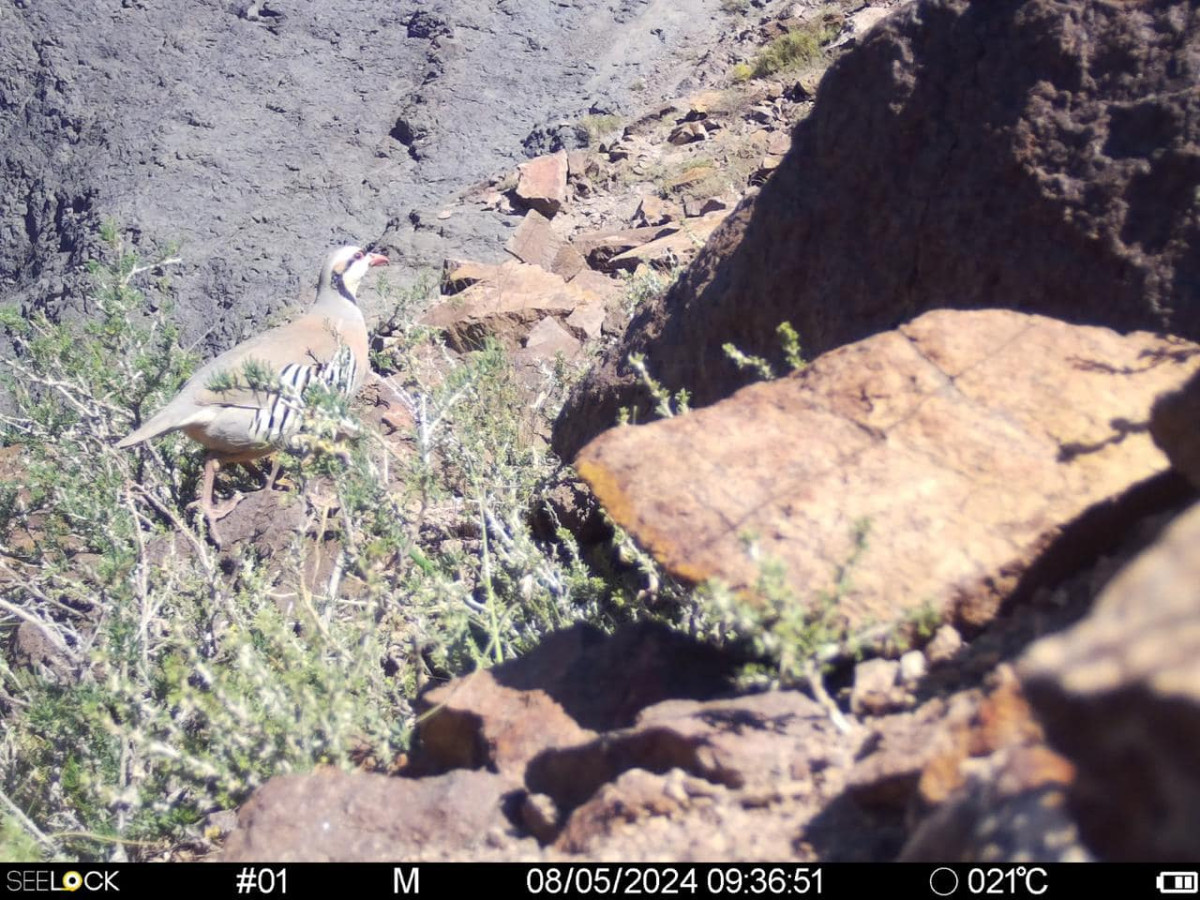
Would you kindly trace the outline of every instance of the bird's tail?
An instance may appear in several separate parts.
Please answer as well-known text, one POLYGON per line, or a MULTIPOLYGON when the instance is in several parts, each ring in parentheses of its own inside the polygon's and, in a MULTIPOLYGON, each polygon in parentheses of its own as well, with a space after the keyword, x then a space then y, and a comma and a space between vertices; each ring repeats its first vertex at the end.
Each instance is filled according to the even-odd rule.
POLYGON ((167 430, 162 426, 157 416, 116 443, 116 448, 127 448, 143 442, 157 436, 167 430))

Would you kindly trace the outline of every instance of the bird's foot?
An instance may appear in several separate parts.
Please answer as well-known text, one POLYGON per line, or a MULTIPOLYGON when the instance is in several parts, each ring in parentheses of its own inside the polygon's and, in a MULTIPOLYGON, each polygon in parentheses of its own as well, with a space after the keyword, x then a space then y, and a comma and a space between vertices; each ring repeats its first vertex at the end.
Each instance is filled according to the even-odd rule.
POLYGON ((188 504, 186 508, 191 509, 199 508, 203 513, 206 519, 211 525, 229 515, 244 498, 242 494, 237 494, 229 499, 219 504, 207 503, 202 500, 196 500, 188 504))
POLYGON ((225 543, 217 526, 217 522, 229 515, 244 497, 240 493, 220 504, 207 503, 202 500, 197 500, 188 505, 187 509, 199 508, 203 515, 212 539, 218 549, 223 549, 225 543))
POLYGON ((237 494, 227 500, 218 504, 214 504, 205 510, 205 514, 211 525, 229 515, 244 498, 242 494, 237 494))

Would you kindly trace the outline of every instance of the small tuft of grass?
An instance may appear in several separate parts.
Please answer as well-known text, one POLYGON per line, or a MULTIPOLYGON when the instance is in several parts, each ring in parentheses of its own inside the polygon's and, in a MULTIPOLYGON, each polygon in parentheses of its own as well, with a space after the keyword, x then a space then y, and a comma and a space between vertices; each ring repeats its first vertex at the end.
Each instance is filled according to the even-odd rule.
POLYGON ((620 116, 613 114, 590 114, 582 117, 577 124, 586 131, 590 145, 594 145, 602 137, 618 130, 622 125, 622 120, 620 116))
POLYGON ((754 59, 751 68, 751 78, 764 78, 781 72, 799 69, 815 63, 821 57, 821 42, 818 35, 808 28, 785 33, 774 39, 764 47, 754 59))
POLYGON ((773 39, 764 46, 750 62, 735 65, 731 71, 731 79, 736 83, 769 77, 782 72, 790 72, 816 67, 824 61, 824 46, 834 40, 840 32, 840 19, 831 15, 818 15, 814 20, 773 39))

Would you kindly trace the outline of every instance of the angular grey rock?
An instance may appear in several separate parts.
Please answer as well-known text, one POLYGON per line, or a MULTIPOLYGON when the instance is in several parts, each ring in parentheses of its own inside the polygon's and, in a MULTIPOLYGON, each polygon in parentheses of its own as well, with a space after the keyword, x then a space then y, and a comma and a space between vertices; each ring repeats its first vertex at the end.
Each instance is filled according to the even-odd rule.
POLYGON ((550 219, 559 212, 567 198, 567 178, 568 166, 566 153, 560 152, 550 155, 542 156, 522 164, 518 170, 518 180, 514 193, 518 203, 538 212, 550 219))
MULTIPOLYGON (((223 862, 248 862, 252 861, 361 862, 460 860, 497 856, 494 837, 504 837, 510 859, 517 840, 503 812, 503 797, 513 786, 501 776, 485 772, 459 771, 439 777, 409 779, 362 773, 349 774, 327 769, 304 775, 278 776, 262 786, 239 812, 238 824, 220 855, 223 862)), ((536 856, 536 846, 530 841, 525 856, 536 856)))
POLYGON ((1049 740, 1077 766, 1077 774, 1070 797, 1083 837, 1102 859, 1167 861, 1200 859, 1200 769, 1197 765, 1197 749, 1200 745, 1200 552, 1200 507, 1199 503, 1178 517, 1152 546, 1117 575, 1097 599, 1094 612, 1069 631, 1043 639, 1029 650, 1019 668, 1027 695, 1042 720, 1049 740))

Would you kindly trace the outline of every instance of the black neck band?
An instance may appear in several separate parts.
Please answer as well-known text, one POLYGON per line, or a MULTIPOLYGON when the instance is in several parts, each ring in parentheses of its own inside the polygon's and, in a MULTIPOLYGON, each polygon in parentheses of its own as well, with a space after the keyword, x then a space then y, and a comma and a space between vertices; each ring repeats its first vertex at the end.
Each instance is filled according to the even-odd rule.
POLYGON ((352 304, 357 305, 357 301, 355 295, 345 285, 342 275, 334 273, 333 278, 333 282, 337 292, 351 302, 352 304))

